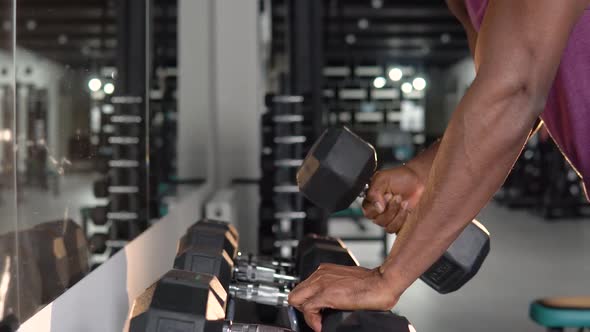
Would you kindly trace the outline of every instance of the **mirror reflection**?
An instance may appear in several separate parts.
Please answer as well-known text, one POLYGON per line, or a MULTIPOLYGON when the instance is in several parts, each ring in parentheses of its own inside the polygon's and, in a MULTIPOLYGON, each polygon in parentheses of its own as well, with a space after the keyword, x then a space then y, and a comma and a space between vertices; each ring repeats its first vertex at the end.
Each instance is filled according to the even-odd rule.
POLYGON ((0 320, 4 325, 24 321, 107 260, 167 212, 163 197, 171 192, 169 185, 175 171, 176 89, 176 6, 174 1, 157 1, 150 9, 145 1, 114 1, 0 0, 0 216, 0 320), (150 152, 152 156, 152 172, 147 165, 150 152), (163 41, 152 40, 153 35, 163 41))

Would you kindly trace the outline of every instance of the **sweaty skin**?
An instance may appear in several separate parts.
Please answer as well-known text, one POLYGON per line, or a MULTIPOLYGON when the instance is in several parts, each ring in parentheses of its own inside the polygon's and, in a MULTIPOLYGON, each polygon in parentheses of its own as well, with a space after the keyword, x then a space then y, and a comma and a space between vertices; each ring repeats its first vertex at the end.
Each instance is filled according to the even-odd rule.
POLYGON ((489 3, 482 25, 474 43, 474 54, 477 76, 454 113, 436 151, 425 181, 421 196, 406 218, 390 253, 386 260, 378 269, 370 270, 359 267, 324 265, 290 293, 289 302, 304 313, 306 321, 316 331, 321 331, 321 309, 326 308, 349 310, 389 310, 395 305, 403 292, 438 258, 485 205, 502 184, 521 151, 537 118, 542 111, 571 30, 590 2, 586 0, 494 0, 489 3))

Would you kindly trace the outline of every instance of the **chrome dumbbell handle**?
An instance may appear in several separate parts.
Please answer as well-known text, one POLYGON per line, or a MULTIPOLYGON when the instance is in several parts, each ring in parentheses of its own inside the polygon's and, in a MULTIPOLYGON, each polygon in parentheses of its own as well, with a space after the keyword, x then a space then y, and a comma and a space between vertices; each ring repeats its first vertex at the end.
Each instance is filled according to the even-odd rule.
POLYGON ((230 284, 229 293, 234 297, 248 301, 274 306, 288 306, 288 291, 284 291, 276 287, 264 285, 260 285, 241 283, 236 283, 231 285, 230 284))
POLYGON ((277 273, 275 268, 268 267, 264 266, 259 266, 255 264, 251 263, 243 262, 238 262, 234 269, 234 275, 237 280, 242 281, 258 282, 269 283, 283 282, 288 283, 292 282, 296 282, 300 279, 290 275, 279 273, 277 273))

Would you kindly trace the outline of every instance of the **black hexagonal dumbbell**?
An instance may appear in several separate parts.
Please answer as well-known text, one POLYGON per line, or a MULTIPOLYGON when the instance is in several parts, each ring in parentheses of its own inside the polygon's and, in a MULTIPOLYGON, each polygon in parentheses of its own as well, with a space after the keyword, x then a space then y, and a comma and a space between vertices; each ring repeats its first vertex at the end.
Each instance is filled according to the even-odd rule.
MULTIPOLYGON (((298 186, 303 195, 316 205, 331 212, 347 208, 367 187, 377 166, 377 162, 375 149, 367 142, 363 140, 348 129, 344 127, 327 129, 314 144, 297 173, 297 180, 298 186)), ((432 267, 422 275, 421 279, 438 292, 443 294, 457 290, 470 280, 477 272, 483 263, 490 249, 490 242, 489 233, 485 227, 475 220, 465 228, 458 238, 432 267)))
POLYGON ((202 220, 190 227, 186 234, 179 240, 178 251, 174 264, 174 268, 215 275, 218 278, 225 290, 230 292, 235 297, 258 303, 276 306, 287 306, 288 289, 285 284, 296 282, 297 278, 286 274, 278 273, 285 268, 281 262, 268 262, 264 266, 264 260, 259 260, 251 256, 244 258, 237 255, 237 233, 231 224, 209 220, 202 220), (228 254, 228 250, 233 254, 228 254))
POLYGON ((320 236, 313 234, 309 234, 299 241, 296 253, 296 268, 302 281, 305 280, 323 263, 331 263, 340 265, 353 266, 359 265, 356 259, 339 239, 325 236, 320 236))
POLYGON ((258 332, 266 331, 273 332, 287 332, 291 330, 285 328, 252 324, 243 324, 226 320, 227 293, 215 276, 188 271, 176 270, 171 270, 139 296, 135 301, 130 315, 129 332, 167 332, 171 331, 188 332, 258 332))
POLYGON ((90 272, 88 243, 81 227, 71 219, 60 220, 42 223, 35 226, 30 233, 34 235, 35 241, 35 246, 33 247, 43 275, 43 303, 49 303, 59 295, 68 288, 72 286, 90 272))

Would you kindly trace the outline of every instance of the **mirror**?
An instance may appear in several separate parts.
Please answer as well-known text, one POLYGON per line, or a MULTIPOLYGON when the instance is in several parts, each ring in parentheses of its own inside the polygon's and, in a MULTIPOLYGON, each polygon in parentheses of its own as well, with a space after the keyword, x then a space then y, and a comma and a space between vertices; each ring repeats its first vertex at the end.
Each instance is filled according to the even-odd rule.
POLYGON ((0 225, 0 326, 11 326, 23 322, 117 252, 167 212, 164 197, 174 193, 171 186, 176 180, 176 1, 114 1, 0 0, 0 211, 2 218, 0 225))

